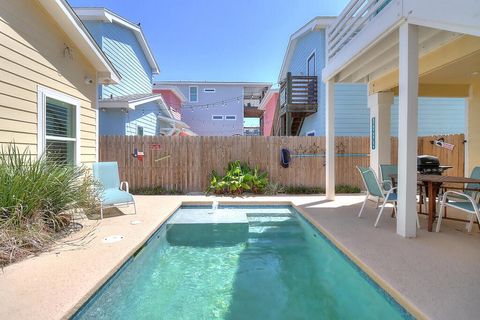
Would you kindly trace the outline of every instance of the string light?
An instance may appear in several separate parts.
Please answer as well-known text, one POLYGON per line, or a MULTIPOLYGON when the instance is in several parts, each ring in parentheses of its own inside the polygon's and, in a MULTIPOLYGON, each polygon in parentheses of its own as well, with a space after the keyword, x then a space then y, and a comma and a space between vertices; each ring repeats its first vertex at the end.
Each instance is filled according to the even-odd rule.
POLYGON ((192 108, 190 109, 198 108, 214 107, 221 106, 226 107, 229 101, 230 102, 237 101, 239 104, 241 99, 245 98, 242 96, 237 96, 239 97, 235 97, 218 101, 214 102, 211 102, 207 104, 182 104, 182 108, 192 108))

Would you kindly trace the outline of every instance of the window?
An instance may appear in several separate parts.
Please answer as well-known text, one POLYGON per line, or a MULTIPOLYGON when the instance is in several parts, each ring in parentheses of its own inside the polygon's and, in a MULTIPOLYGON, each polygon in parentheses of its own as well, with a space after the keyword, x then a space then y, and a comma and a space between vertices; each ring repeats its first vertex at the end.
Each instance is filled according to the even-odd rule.
POLYGON ((80 106, 77 100, 49 89, 44 89, 39 89, 38 110, 38 116, 39 120, 38 129, 38 151, 39 155, 45 153, 46 160, 64 164, 79 164, 79 143, 78 139, 80 130, 79 129, 80 106))
POLYGON ((198 102, 198 87, 196 86, 190 86, 189 89, 189 102, 198 102))
POLYGON ((315 130, 313 130, 308 132, 307 131, 306 136, 315 136, 315 130))
POLYGON ((212 115, 212 120, 223 120, 223 116, 221 115, 212 115))
POLYGON ((316 74, 315 51, 311 53, 312 54, 308 57, 307 64, 307 76, 316 76, 316 74))
POLYGON ((227 120, 236 120, 236 116, 234 115, 226 115, 225 118, 227 120))
POLYGON ((207 93, 215 93, 216 91, 216 89, 214 88, 204 88, 204 92, 207 93))
POLYGON ((143 136, 144 134, 144 128, 141 126, 137 126, 137 135, 139 136, 143 136))

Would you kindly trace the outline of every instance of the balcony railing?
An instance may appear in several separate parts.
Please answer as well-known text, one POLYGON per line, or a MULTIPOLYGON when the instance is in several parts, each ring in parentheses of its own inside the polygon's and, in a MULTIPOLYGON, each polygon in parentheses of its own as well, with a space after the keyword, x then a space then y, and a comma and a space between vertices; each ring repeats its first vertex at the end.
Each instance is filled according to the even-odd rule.
POLYGON ((368 23, 371 20, 383 10, 392 0, 352 0, 342 12, 335 22, 327 30, 328 39, 327 50, 328 59, 332 58, 340 52, 344 46, 348 44, 368 23))
POLYGON ((317 93, 318 91, 318 83, 317 76, 292 76, 291 73, 287 73, 287 78, 281 82, 280 87, 280 97, 279 97, 281 113, 290 112, 298 112, 313 113, 317 111, 318 105, 317 93))

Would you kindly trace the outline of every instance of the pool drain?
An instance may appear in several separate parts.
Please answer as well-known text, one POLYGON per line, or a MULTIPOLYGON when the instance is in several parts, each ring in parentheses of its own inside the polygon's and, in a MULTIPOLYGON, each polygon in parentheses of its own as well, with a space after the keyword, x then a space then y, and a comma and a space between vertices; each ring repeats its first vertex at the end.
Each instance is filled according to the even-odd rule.
POLYGON ((142 223, 142 221, 138 220, 133 220, 129 223, 132 225, 137 225, 142 223))
POLYGON ((120 235, 113 235, 111 236, 110 236, 103 238, 103 243, 113 243, 118 242, 124 239, 124 236, 120 235))

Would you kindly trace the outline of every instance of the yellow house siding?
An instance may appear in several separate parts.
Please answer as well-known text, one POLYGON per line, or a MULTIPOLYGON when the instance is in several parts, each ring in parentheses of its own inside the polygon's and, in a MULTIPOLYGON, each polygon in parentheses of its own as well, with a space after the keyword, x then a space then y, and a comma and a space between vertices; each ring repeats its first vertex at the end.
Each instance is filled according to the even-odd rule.
POLYGON ((96 133, 97 129, 96 120, 96 84, 85 84, 85 78, 96 79, 96 72, 82 54, 72 43, 69 38, 49 16, 47 12, 33 0, 16 0, 14 1, 0 1, 0 145, 14 141, 21 149, 29 148, 32 154, 37 154, 37 103, 39 87, 49 88, 77 99, 81 104, 80 117, 80 160, 84 163, 96 162, 96 133))

